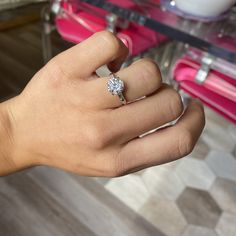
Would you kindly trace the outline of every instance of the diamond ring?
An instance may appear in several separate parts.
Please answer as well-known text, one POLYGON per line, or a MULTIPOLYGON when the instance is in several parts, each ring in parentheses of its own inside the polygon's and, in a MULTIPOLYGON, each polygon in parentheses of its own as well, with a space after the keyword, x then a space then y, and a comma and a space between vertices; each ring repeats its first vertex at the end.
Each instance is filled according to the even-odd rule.
POLYGON ((109 92, 113 95, 117 95, 124 106, 127 103, 125 98, 123 94, 124 88, 124 82, 117 76, 113 73, 111 73, 110 76, 110 78, 107 83, 107 87, 109 92))

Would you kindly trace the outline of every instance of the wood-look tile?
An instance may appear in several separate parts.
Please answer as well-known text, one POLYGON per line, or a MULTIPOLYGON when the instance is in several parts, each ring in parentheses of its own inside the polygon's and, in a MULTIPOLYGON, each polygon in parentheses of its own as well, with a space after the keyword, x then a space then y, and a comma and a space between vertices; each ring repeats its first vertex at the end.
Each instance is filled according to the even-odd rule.
POLYGON ((180 160, 176 160, 168 163, 163 164, 162 166, 163 166, 168 169, 174 171, 181 162, 180 160))
POLYGON ((236 234, 236 216, 235 214, 227 213, 229 212, 224 212, 219 221, 216 227, 216 231, 219 236, 235 236, 236 234))
POLYGON ((201 137, 194 148, 193 152, 189 155, 189 157, 201 160, 204 160, 207 156, 208 152, 209 154, 210 149, 208 145, 204 141, 201 137))
POLYGON ((210 190, 210 192, 212 196, 216 201, 221 208, 226 211, 236 214, 236 181, 232 181, 227 179, 225 179, 218 177, 212 186, 210 190))
POLYGON ((22 43, 28 45, 30 45, 36 48, 40 48, 40 47, 42 44, 42 31, 41 33, 42 26, 41 22, 34 22, 36 23, 27 24, 23 26, 18 28, 14 28, 14 30, 8 30, 7 34, 12 37, 19 40, 22 43))
POLYGON ((183 159, 182 158, 181 162, 176 169, 176 173, 183 182, 186 185, 195 188, 202 189, 206 190, 210 188, 215 179, 215 175, 209 168, 205 163, 204 161, 194 159, 187 157, 183 159))
POLYGON ((111 179, 112 178, 100 177, 94 177, 94 180, 101 184, 101 185, 105 186, 111 179))
POLYGON ((150 194, 147 189, 140 176, 136 175, 130 175, 122 177, 121 177, 110 180, 106 186, 104 187, 108 190, 113 194, 115 195, 123 202, 128 206, 132 208, 134 211, 138 211, 150 196, 150 194))
POLYGON ((144 217, 163 232, 168 236, 181 236, 184 230, 187 225, 187 223, 181 212, 176 205, 175 202, 167 200, 160 199, 153 197, 151 197, 143 206, 140 210, 140 214, 144 217))
POLYGON ((96 234, 100 236, 108 235, 121 236, 119 235, 135 236, 140 233, 142 236, 162 235, 159 230, 146 221, 110 194, 99 184, 86 177, 86 184, 80 183, 80 177, 77 176, 73 177, 69 174, 56 169, 41 167, 27 173, 43 190, 57 201, 73 215, 77 219, 96 234), (114 208, 110 207, 115 204, 114 208))
POLYGON ((231 152, 235 144, 235 140, 230 136, 228 131, 229 121, 228 121, 211 111, 206 110, 206 125, 203 133, 202 138, 210 148, 221 151, 224 151, 231 152), (211 115, 207 114, 210 113, 211 115))
POLYGON ((160 199, 163 199, 176 200, 181 193, 184 189, 185 185, 183 183, 174 171, 170 168, 167 168, 164 164, 163 166, 159 166, 147 169, 142 175, 142 179, 146 187, 151 195, 155 196, 160 199))
POLYGON ((1 84, 8 84, 12 89, 17 91, 25 87, 25 86, 35 73, 36 71, 26 66, 6 53, 0 51, 0 61, 1 59, 0 68, 0 72, 2 76, 0 79, 1 84))
POLYGON ((206 106, 204 108, 205 114, 207 121, 207 125, 210 124, 215 124, 226 129, 230 126, 231 123, 226 119, 218 113, 213 110, 210 108, 206 106))
POLYGON ((36 71, 40 69, 43 63, 42 59, 43 58, 38 56, 41 55, 42 51, 40 48, 36 48, 29 45, 22 44, 22 43, 4 33, 0 33, 0 43, 1 51, 7 54, 20 62, 24 65, 36 71))
POLYGON ((236 125, 234 123, 230 123, 228 127, 227 126, 227 130, 231 138, 232 137, 236 142, 236 125))
MULTIPOLYGON (((13 93, 12 88, 5 84, 3 84, 0 82, 1 83, 0 90, 0 96, 1 94, 0 98, 0 102, 1 102, 7 99, 7 97, 9 97, 11 95, 16 93, 13 93)), ((1 76, 1 71, 0 73, 0 78, 1 76)))
POLYGON ((232 152, 233 155, 236 160, 236 144, 235 147, 232 152))
POLYGON ((215 151, 211 151, 206 159, 206 162, 207 164, 216 175, 217 176, 224 178, 230 179, 232 180, 236 180, 236 160, 231 153, 228 153, 224 151, 217 151, 213 150, 215 151))
POLYGON ((179 208, 185 217, 185 218, 189 224, 206 227, 211 228, 213 229, 216 225, 221 215, 222 211, 218 205, 208 192, 206 191, 190 188, 186 188, 182 194, 180 196, 177 201, 177 204, 179 208))
POLYGON ((188 226, 185 230, 183 235, 181 236, 217 236, 217 235, 215 231, 211 229, 199 226, 189 225, 188 226))
MULTIPOLYGON (((20 0, 7 1, 1 0, 0 7, 0 30, 7 30, 11 28, 17 27, 21 27, 23 25, 33 21, 40 20, 40 12, 42 7, 45 6, 45 3, 39 2, 36 4, 27 4, 30 2, 29 0, 19 1, 20 0), (9 6, 11 3, 11 9, 9 6)), ((36 1, 32 1, 31 0, 32 3, 36 1)))
POLYGON ((71 214, 66 207, 62 207, 59 202, 55 201, 55 199, 47 194, 43 189, 23 173, 19 173, 17 174, 6 177, 0 179, 0 207, 1 211, 0 218, 0 235, 15 236, 22 235, 26 236, 30 235, 39 236, 43 235, 46 236, 56 235, 60 236, 71 235, 77 236, 78 235, 93 236, 97 235, 93 232, 71 214))
POLYGON ((102 192, 101 190, 98 186, 97 182, 91 181, 90 178, 86 177, 76 176, 78 175, 72 175, 73 179, 75 179, 79 184, 81 186, 87 190, 90 194, 98 199, 100 203, 108 208, 112 211, 123 220, 123 223, 133 231, 137 235, 151 235, 162 236, 164 235, 160 231, 147 221, 143 217, 138 214, 137 214, 119 200, 117 196, 112 195, 105 190, 104 188, 102 192))

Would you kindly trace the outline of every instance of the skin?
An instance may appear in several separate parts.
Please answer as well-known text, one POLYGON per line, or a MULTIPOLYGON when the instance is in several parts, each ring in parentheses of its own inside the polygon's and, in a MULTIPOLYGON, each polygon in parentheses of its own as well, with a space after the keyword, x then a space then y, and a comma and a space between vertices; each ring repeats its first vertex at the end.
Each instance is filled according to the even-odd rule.
POLYGON ((156 64, 148 59, 142 59, 119 71, 120 66, 127 56, 127 48, 112 34, 108 32, 101 32, 95 34, 87 40, 56 56, 35 75, 20 95, 1 104, 0 109, 0 175, 6 175, 16 171, 38 165, 47 165, 88 176, 107 176, 112 177, 124 175, 141 169, 175 160, 184 156, 191 152, 203 129, 205 122, 203 107, 198 101, 192 101, 184 112, 180 96, 174 89, 162 83, 161 74, 156 64), (109 78, 98 78, 94 72, 98 68, 106 63, 111 71, 115 72, 125 82, 125 89, 124 94, 129 103, 123 107, 117 96, 112 96, 107 90, 106 83, 109 78), (159 130, 139 138, 140 135, 174 120, 179 117, 177 124, 159 130))

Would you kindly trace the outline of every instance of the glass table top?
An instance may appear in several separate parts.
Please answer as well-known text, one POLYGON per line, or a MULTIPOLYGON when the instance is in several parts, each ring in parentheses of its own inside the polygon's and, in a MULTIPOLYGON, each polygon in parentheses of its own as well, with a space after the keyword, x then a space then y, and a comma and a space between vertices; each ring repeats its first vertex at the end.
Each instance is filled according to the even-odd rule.
POLYGON ((215 56, 226 60, 232 63, 236 63, 236 7, 232 8, 230 12, 224 14, 220 20, 212 22, 204 22, 187 19, 185 17, 175 14, 171 8, 174 4, 174 1, 163 0, 161 5, 158 0, 132 0, 118 1, 112 0, 108 1, 104 0, 78 0, 78 2, 84 2, 98 7, 115 14, 132 22, 138 23, 165 35, 177 41, 189 44, 190 46, 201 49, 215 56), (136 6, 132 6, 133 2, 135 2, 136 6), (130 5, 130 7, 124 7, 124 5, 130 5))

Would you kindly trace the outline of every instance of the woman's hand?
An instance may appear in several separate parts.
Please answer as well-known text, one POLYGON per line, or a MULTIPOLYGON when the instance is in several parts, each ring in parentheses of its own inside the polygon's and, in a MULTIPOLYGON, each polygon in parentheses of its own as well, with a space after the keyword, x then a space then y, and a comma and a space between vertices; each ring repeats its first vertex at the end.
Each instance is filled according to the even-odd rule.
MULTIPOLYGON (((176 119, 182 114, 183 110, 181 99, 178 93, 173 89, 162 83, 160 72, 156 64, 149 59, 142 59, 116 73, 125 83, 124 94, 128 102, 135 101, 126 105, 122 106, 118 96, 112 96, 107 90, 107 82, 109 78, 98 78, 94 73, 96 69, 107 63, 111 71, 117 71, 127 55, 127 49, 114 35, 108 32, 100 32, 83 42, 60 54, 54 58, 36 74, 21 94, 13 99, 2 104, 1 108, 8 123, 4 127, 5 137, 8 141, 4 153, 8 160, 7 164, 0 169, 0 174, 4 175, 23 168, 38 165, 47 165, 57 167, 83 175, 92 176, 119 176, 151 166, 175 160, 190 153, 201 133, 204 126, 204 114, 202 106, 197 102, 191 102, 186 111, 175 125, 138 138, 142 134, 176 119), (145 95, 145 99, 139 99, 145 95)), ((1 136, 0 140, 5 140, 1 136)))

